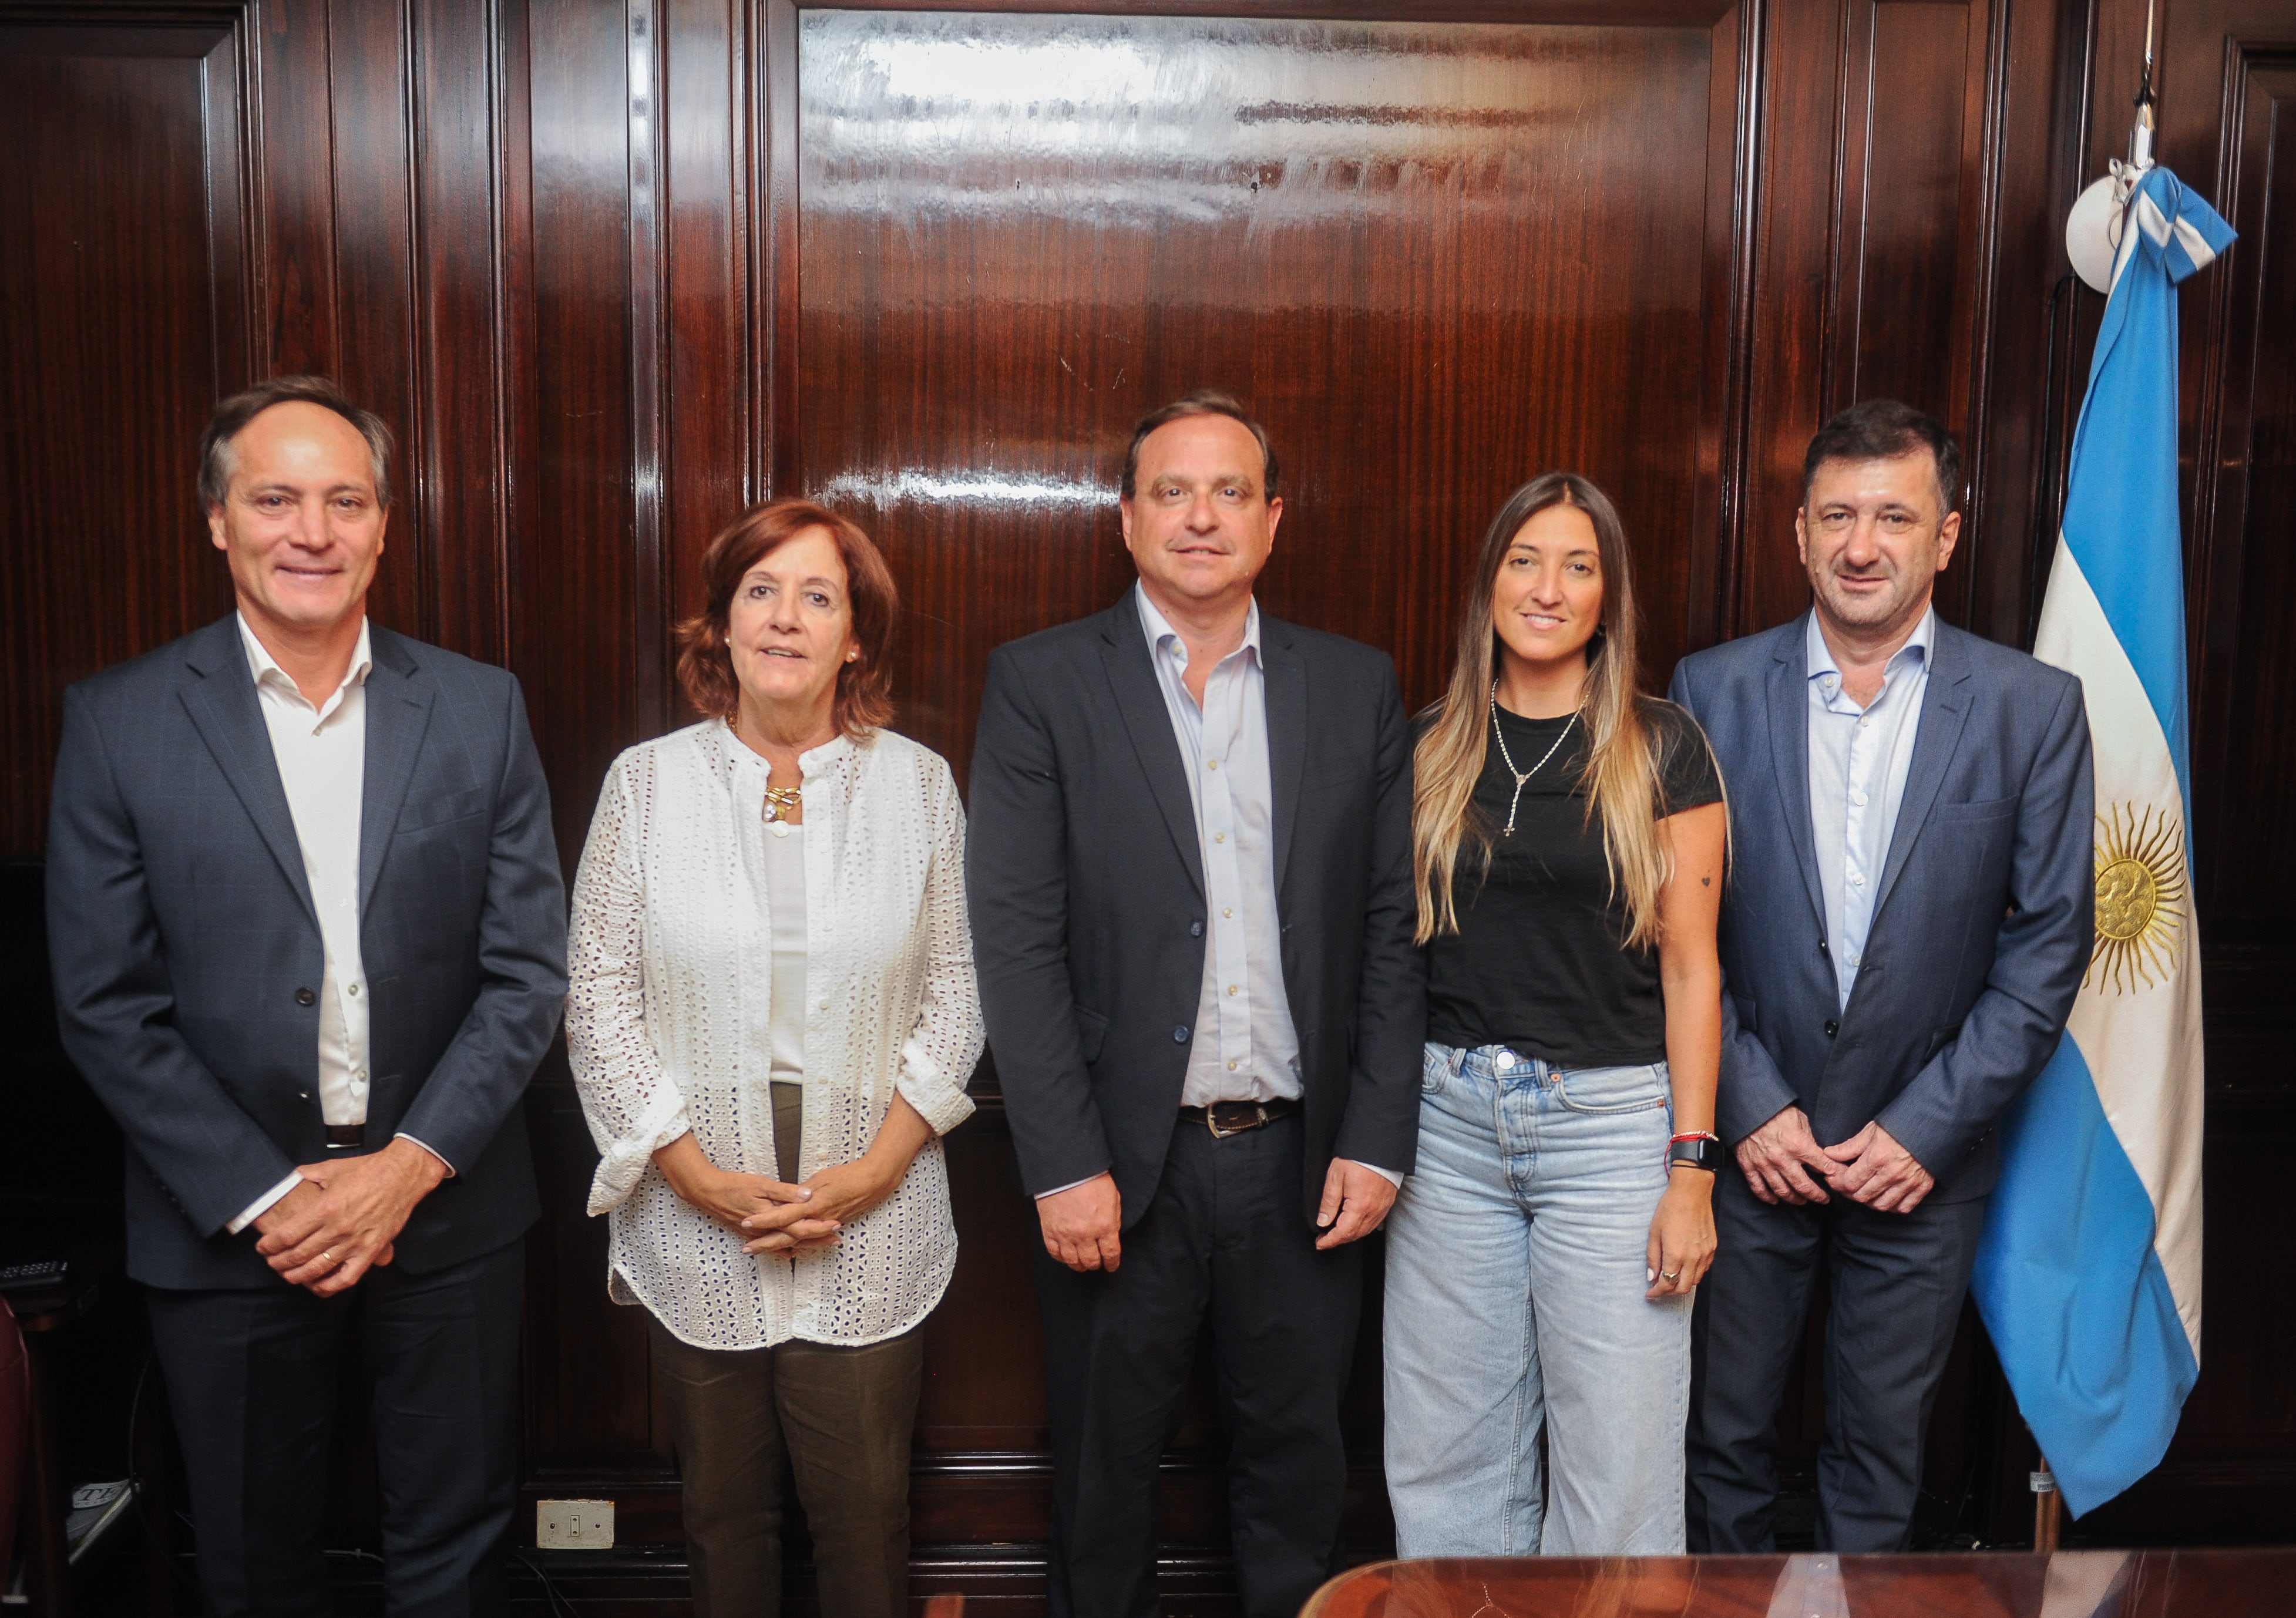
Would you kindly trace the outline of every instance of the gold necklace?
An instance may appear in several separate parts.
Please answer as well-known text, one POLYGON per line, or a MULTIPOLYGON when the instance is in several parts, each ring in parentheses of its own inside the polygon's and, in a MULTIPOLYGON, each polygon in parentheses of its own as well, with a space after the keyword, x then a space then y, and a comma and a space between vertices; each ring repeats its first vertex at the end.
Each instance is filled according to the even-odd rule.
POLYGON ((791 814, 802 806, 801 788, 774 788, 769 786, 766 789, 761 808, 762 818, 776 837, 787 838, 791 824, 791 814))

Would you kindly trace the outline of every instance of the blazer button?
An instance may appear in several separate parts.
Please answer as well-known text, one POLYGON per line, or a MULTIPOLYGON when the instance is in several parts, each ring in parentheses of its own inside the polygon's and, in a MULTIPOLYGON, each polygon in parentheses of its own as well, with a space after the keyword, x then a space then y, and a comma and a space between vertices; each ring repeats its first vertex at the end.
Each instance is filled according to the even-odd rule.
POLYGON ((316 993, 308 987, 299 987, 295 992, 295 1000, 298 1006, 309 1007, 316 1003, 316 993))
POLYGON ((1189 1032, 1187 1027, 1183 1026, 1174 1027, 1172 1037, 1176 1043, 1185 1043, 1188 1041, 1189 1032))
POLYGON ((1203 923, 1200 920, 1191 922, 1189 930, 1191 936, 1199 937, 1202 936, 1203 930, 1203 923))
POLYGON ((1827 1037, 1831 1038, 1837 1035, 1839 1026, 1838 1020, 1829 1019, 1824 1024, 1824 1031, 1827 1037))

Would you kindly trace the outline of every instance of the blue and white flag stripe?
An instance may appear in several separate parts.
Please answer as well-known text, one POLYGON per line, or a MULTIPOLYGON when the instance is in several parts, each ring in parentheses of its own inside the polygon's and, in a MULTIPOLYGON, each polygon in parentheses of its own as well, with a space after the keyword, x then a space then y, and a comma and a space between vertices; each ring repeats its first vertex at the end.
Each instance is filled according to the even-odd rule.
POLYGON ((2081 676, 2093 739, 2097 811, 2098 930, 2095 952, 2059 1050, 2005 1121, 2004 1169, 1988 1218, 1972 1287, 2022 1413, 2077 1515, 2113 1498, 2159 1463, 2198 1371, 2201 1335, 2202 1058, 2198 936, 2190 898, 2188 726, 2177 450, 2177 351, 2176 285, 2221 252, 2234 233, 2168 171, 2154 167, 2136 176, 2075 442, 2064 517, 2035 648, 2037 657, 2081 676))

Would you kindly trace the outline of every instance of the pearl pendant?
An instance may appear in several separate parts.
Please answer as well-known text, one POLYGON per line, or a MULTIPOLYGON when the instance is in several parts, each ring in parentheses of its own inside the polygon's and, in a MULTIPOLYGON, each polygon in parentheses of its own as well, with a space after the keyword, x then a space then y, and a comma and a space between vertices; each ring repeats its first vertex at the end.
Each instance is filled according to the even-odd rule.
POLYGON ((770 829, 772 835, 778 838, 785 838, 790 835, 791 826, 785 822, 777 821, 770 823, 770 829))

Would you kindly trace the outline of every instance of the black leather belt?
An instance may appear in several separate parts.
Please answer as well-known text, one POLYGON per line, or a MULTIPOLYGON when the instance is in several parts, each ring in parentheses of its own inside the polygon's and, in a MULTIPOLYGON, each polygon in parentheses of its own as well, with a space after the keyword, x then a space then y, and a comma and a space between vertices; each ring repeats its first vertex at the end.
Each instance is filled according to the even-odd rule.
POLYGON ((358 1149, 365 1146, 365 1131, 363 1124, 345 1125, 330 1125, 324 1127, 324 1141, 329 1149, 358 1149))
POLYGON ((1293 1099, 1278 1099, 1263 1101, 1218 1101, 1208 1107, 1181 1107, 1180 1116, 1185 1122, 1205 1124, 1215 1139, 1223 1139, 1264 1126, 1300 1110, 1300 1102, 1293 1099))

